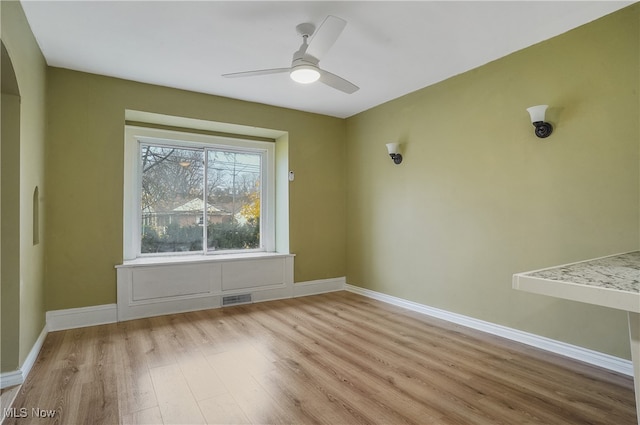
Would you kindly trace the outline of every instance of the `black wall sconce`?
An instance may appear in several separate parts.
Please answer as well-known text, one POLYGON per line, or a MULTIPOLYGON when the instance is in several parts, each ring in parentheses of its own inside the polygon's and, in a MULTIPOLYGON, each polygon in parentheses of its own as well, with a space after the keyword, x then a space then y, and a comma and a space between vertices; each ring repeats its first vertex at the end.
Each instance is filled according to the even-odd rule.
POLYGON ((403 158, 402 159, 402 155, 399 152, 399 143, 387 143, 386 146, 389 154, 393 161, 396 165, 401 163, 403 158))
POLYGON ((551 124, 545 121, 545 113, 549 105, 540 105, 527 108, 531 118, 532 123, 536 129, 534 131, 536 136, 540 138, 545 138, 552 134, 553 128, 551 124))

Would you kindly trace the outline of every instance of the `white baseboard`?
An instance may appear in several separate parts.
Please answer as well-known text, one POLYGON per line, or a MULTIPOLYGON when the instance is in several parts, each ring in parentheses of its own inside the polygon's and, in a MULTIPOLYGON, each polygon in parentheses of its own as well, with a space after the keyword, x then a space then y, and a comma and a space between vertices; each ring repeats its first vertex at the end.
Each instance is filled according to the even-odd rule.
POLYGON ((43 345, 49 330, 46 322, 45 325, 26 358, 21 367, 23 377, 23 381, 26 379, 37 359, 39 353, 43 345))
POLYGON ((399 298, 345 283, 345 290, 355 293, 443 320, 481 331, 551 352, 626 375, 633 376, 633 365, 631 361, 544 337, 454 313, 399 298))
POLYGON ((21 385, 24 381, 22 371, 19 369, 15 371, 6 372, 0 373, 0 389, 8 388, 17 385, 21 385))
MULTIPOLYGON (((51 311, 46 313, 46 317, 48 332, 85 327, 118 322, 117 304, 106 304, 102 305, 51 311)), ((258 302, 318 294, 335 291, 344 290, 346 282, 345 277, 325 279, 292 284, 292 290, 287 288, 269 288, 254 292, 254 302, 258 302)), ((215 296, 216 302, 203 303, 199 305, 194 305, 192 300, 188 300, 190 304, 181 305, 170 310, 163 309, 156 306, 154 310, 143 310, 137 315, 125 318, 127 320, 197 310, 215 308, 220 308, 220 296, 215 296)))
POLYGON ((91 326, 117 322, 117 308, 116 304, 101 305, 52 311, 46 312, 46 318, 47 326, 49 331, 54 331, 70 329, 91 326))
POLYGON ((44 343, 45 338, 48 333, 48 328, 46 324, 45 325, 23 363, 18 370, 9 372, 1 373, 0 376, 0 389, 2 389, 17 385, 23 384, 31 370, 44 343))
POLYGON ((293 286, 293 297, 298 297, 307 296, 343 290, 345 289, 346 281, 346 277, 340 277, 338 278, 325 279, 296 283, 293 286))

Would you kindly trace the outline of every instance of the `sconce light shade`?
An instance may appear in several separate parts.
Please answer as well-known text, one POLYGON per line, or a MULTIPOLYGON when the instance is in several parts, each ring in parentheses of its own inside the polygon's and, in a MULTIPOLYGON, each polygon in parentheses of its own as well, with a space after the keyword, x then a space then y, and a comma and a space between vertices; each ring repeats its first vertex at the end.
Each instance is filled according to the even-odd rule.
POLYGON ((399 152, 399 143, 387 143, 386 146, 389 154, 395 164, 400 164, 402 161, 402 156, 399 152))
POLYGON ((531 107, 527 108, 531 118, 532 123, 535 128, 535 133, 537 137, 541 138, 545 138, 549 136, 552 132, 553 128, 551 124, 545 121, 545 113, 549 105, 538 105, 531 107))
POLYGON ((386 145, 389 155, 391 155, 399 153, 399 143, 387 143, 386 145))

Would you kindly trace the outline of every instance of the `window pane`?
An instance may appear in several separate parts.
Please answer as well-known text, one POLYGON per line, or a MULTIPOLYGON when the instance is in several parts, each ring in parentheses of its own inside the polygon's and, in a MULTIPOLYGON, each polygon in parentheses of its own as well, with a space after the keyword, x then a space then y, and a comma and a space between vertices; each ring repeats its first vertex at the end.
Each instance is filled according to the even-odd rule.
POLYGON ((207 218, 207 244, 208 250, 235 250, 260 248, 261 191, 260 187, 262 155, 257 153, 249 153, 214 150, 207 150, 207 205, 208 211, 207 218))
POLYGON ((142 176, 141 199, 142 218, 141 253, 203 251, 203 235, 204 211, 203 190, 204 176, 203 165, 204 155, 202 151, 160 146, 141 145, 142 176))

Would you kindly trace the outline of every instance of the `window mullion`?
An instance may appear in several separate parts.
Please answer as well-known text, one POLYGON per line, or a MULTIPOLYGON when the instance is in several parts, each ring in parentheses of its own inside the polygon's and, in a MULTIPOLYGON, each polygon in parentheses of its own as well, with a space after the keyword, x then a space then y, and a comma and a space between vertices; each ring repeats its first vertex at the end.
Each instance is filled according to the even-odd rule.
POLYGON ((203 206, 203 236, 202 240, 203 248, 203 253, 207 254, 208 250, 208 224, 209 220, 208 215, 208 197, 209 199, 208 190, 208 149, 205 148, 203 151, 203 186, 203 206))

